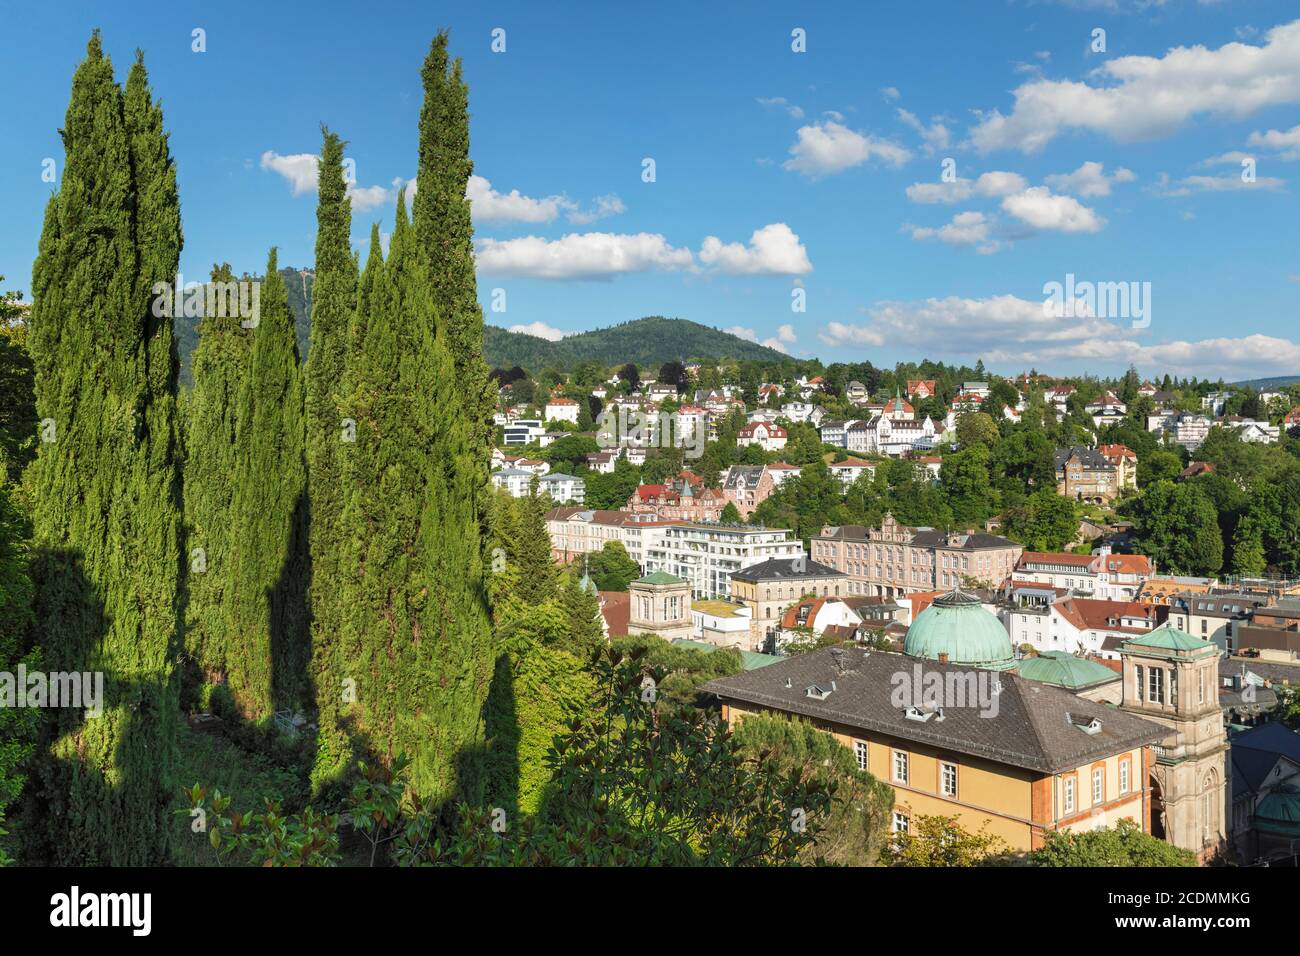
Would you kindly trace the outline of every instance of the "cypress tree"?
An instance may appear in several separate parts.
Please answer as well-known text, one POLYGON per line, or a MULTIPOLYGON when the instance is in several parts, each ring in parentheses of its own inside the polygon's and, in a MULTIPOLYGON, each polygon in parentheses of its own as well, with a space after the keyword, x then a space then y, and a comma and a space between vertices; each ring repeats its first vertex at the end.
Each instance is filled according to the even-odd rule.
MULTIPOLYGON (((435 296, 446 329, 466 414, 471 423, 472 467, 479 471, 476 489, 488 484, 489 451, 493 435, 491 415, 495 401, 483 355, 483 318, 477 297, 471 205, 465 194, 474 165, 469 157, 468 91, 459 58, 449 65, 447 31, 439 31, 422 66, 424 100, 420 116, 417 185, 412 214, 419 245, 429 265, 435 296)), ((485 541, 488 533, 487 496, 476 490, 475 509, 485 541)))
POLYGON ((268 716, 274 709, 297 709, 304 699, 308 633, 305 508, 306 479, 303 395, 296 335, 283 278, 277 270, 277 252, 272 248, 263 284, 260 313, 253 328, 248 367, 241 392, 235 467, 233 475, 230 620, 227 637, 227 662, 230 688, 242 711, 252 718, 268 716))
POLYGON ((442 499, 429 499, 431 544, 436 566, 439 695, 434 699, 440 736, 433 746, 439 785, 448 783, 452 760, 462 760, 455 753, 481 735, 480 717, 495 657, 489 622, 484 554, 490 537, 489 465, 494 399, 483 354, 483 320, 477 297, 471 213, 466 191, 473 168, 469 155, 468 91, 458 59, 448 70, 447 32, 436 35, 421 70, 424 96, 419 124, 418 188, 413 213, 414 233, 438 312, 437 337, 450 352, 454 376, 437 379, 434 396, 439 434, 434 450, 442 499))
MULTIPOLYGON (((222 308, 204 316, 199 327, 199 337, 192 359, 193 386, 185 396, 184 406, 186 431, 184 499, 189 560, 186 650, 207 675, 225 674, 229 599, 234 566, 231 557, 231 539, 235 528, 232 511, 240 400, 248 365, 250 339, 236 310, 222 308)), ((211 281, 217 285, 236 281, 228 263, 212 268, 211 281)))
POLYGON ((66 157, 61 188, 49 206, 34 274, 31 331, 38 415, 49 422, 31 471, 38 632, 50 670, 103 672, 103 713, 97 718, 69 708, 55 712, 50 758, 41 769, 49 855, 58 863, 129 865, 155 864, 165 858, 177 718, 177 692, 172 663, 179 651, 181 554, 176 392, 178 365, 169 310, 150 293, 156 282, 174 283, 182 243, 176 182, 160 108, 151 100, 143 63, 138 57, 123 95, 96 33, 74 78, 63 134, 66 157))
POLYGON ((401 197, 387 262, 380 266, 377 240, 362 278, 348 379, 348 405, 356 421, 356 444, 347 461, 344 524, 348 537, 339 674, 355 688, 356 703, 344 705, 342 719, 353 721, 352 733, 384 760, 404 752, 412 758, 412 785, 422 795, 445 799, 455 791, 460 753, 478 738, 481 706, 486 689, 486 653, 490 648, 479 531, 473 510, 469 425, 460 406, 446 333, 439 327, 428 269, 418 249, 401 197))
POLYGON ((350 249, 351 207, 342 171, 344 141, 323 126, 323 145, 319 163, 318 220, 309 351, 305 369, 306 421, 311 570, 310 592, 312 664, 321 727, 314 781, 318 785, 339 775, 342 747, 335 728, 341 687, 335 669, 339 625, 340 560, 344 544, 342 534, 344 445, 342 419, 347 416, 339 401, 346 380, 350 325, 356 308, 357 266, 350 249))

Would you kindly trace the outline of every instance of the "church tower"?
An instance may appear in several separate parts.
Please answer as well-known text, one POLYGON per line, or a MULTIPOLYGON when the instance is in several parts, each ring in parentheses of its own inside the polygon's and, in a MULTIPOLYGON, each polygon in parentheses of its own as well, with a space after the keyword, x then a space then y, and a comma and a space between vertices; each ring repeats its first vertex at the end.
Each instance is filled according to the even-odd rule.
POLYGON ((1150 831, 1178 847, 1194 851, 1202 863, 1226 850, 1227 763, 1227 737, 1218 697, 1218 649, 1214 644, 1166 625, 1123 642, 1120 648, 1123 664, 1123 710, 1169 728, 1171 734, 1152 750, 1155 756, 1148 770, 1151 781, 1150 831))

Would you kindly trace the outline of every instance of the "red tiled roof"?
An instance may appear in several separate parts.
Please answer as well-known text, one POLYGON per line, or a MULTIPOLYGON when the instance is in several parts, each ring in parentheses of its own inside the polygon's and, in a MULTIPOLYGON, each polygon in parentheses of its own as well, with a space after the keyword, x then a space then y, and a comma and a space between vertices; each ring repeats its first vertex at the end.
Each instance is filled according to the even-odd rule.
POLYGON ((606 622, 611 637, 624 635, 628 634, 628 627, 630 619, 630 594, 627 592, 599 591, 600 605, 600 611, 606 622))
POLYGON ((1083 555, 1061 552, 1032 552, 1026 551, 1022 555, 1016 569, 1020 569, 1031 563, 1048 563, 1083 568, 1087 568, 1097 557, 1091 554, 1083 555))
POLYGON ((1097 450, 1104 457, 1113 462, 1119 458, 1126 458, 1137 459, 1137 454, 1123 444, 1103 444, 1098 446, 1097 450))

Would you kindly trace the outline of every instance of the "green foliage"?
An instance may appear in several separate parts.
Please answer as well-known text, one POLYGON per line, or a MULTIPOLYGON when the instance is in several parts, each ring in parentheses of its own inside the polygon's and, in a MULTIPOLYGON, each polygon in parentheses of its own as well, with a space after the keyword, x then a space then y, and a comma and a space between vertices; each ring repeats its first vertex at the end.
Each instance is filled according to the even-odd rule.
POLYGON ((813 863, 820 859, 829 864, 852 866, 868 866, 876 863, 888 836, 890 815, 894 802, 894 793, 891 787, 858 767, 854 753, 830 734, 802 721, 775 714, 749 714, 734 729, 735 739, 747 755, 756 756, 766 751, 783 773, 796 769, 808 779, 814 779, 835 790, 835 798, 820 833, 801 851, 799 859, 804 863, 813 863))
MULTIPOLYGON (((190 568, 186 609, 186 651, 202 671, 212 674, 225 673, 229 599, 233 588, 232 540, 235 526, 232 509, 239 415, 250 348, 250 339, 237 314, 204 316, 199 326, 199 340, 193 354, 193 386, 184 397, 185 459, 184 507, 190 568)), ((215 284, 237 281, 228 263, 212 268, 211 279, 215 284)))
POLYGON ((710 681, 740 673, 744 669, 740 652, 732 648, 718 649, 710 651, 674 644, 656 635, 632 635, 615 638, 610 643, 617 652, 630 658, 639 657, 649 667, 662 673, 662 678, 657 680, 656 701, 662 709, 696 709, 706 706, 699 693, 699 688, 710 681))
POLYGON ((1079 522, 1076 505, 1072 500, 1057 494, 1053 487, 1045 487, 1036 491, 1020 503, 1008 508, 1003 517, 1002 533, 1024 545, 1027 550, 1052 552, 1061 550, 1078 535, 1079 522))
POLYGON ((1118 822, 1114 827, 1083 832, 1069 830, 1047 833, 1043 847, 1029 854, 1028 863, 1034 866, 1061 867, 1189 867, 1197 865, 1194 854, 1144 832, 1134 821, 1125 819, 1118 822))
POLYGON ((640 568, 627 552, 621 541, 609 541, 604 544, 601 551, 590 554, 586 560, 586 570, 599 591, 626 591, 630 583, 640 577, 640 568))
POLYGON ((308 623, 307 592, 307 503, 303 391, 293 319, 272 249, 262 290, 260 314, 253 330, 248 366, 240 391, 230 515, 234 532, 230 550, 231 576, 229 585, 225 659, 230 688, 246 717, 265 718, 278 709, 299 710, 307 697, 308 623))
MULTIPOLYGON (((311 344, 304 370, 304 417, 309 523, 311 645, 312 671, 316 686, 316 703, 320 718, 319 751, 312 781, 318 786, 337 780, 346 766, 348 747, 337 720, 344 676, 338 641, 343 612, 340 602, 345 584, 342 562, 345 551, 343 478, 346 469, 345 410, 342 401, 348 379, 348 361, 357 297, 358 273, 350 247, 351 207, 343 172, 343 141, 325 128, 319 167, 315 284, 311 310, 311 344)), ((378 256, 372 231, 371 260, 378 256)))
MULTIPOLYGON (((32 624, 32 585, 28 570, 29 526, 12 499, 12 487, 0 478, 0 672, 14 674, 21 662, 30 670, 40 670, 40 657, 36 651, 27 647, 29 629, 32 624)), ((32 752, 40 721, 40 711, 32 708, 0 707, 0 817, 18 798, 26 782, 26 763, 32 752)))
POLYGON ((579 334, 554 342, 488 325, 485 329, 485 352, 488 362, 495 367, 521 366, 535 372, 548 366, 574 368, 582 360, 596 361, 606 366, 629 362, 648 369, 657 368, 664 362, 675 361, 684 356, 687 360, 731 358, 742 361, 781 362, 786 356, 765 347, 691 321, 653 316, 579 334))
POLYGON ((1171 574, 1217 576, 1223 567, 1223 544, 1214 503, 1198 483, 1175 484, 1162 481, 1145 489, 1129 510, 1135 524, 1135 535, 1139 550, 1153 559, 1162 573, 1171 574))
MULTIPOLYGON (((458 755, 480 738, 480 709, 487 691, 491 651, 482 547, 477 514, 480 470, 474 426, 463 405, 425 261, 400 200, 388 260, 383 263, 374 242, 361 285, 345 405, 356 422, 356 441, 348 455, 344 481, 342 617, 335 675, 355 682, 355 697, 341 706, 338 720, 387 760, 404 751, 412 759, 412 786, 419 795, 449 797, 454 789, 458 755)), ((329 731, 337 739, 344 726, 329 731)))
POLYGON ((984 865, 1001 860, 1010 848, 1001 838, 986 832, 986 827, 975 833, 963 829, 958 822, 960 816, 926 815, 913 815, 908 833, 895 833, 885 849, 884 858, 890 866, 911 867, 966 867, 984 865))
POLYGON ((728 501, 720 515, 720 522, 726 524, 738 524, 742 522, 742 517, 738 510, 733 502, 728 501))
POLYGON ((39 638, 51 670, 103 671, 104 715, 89 721, 67 710, 54 717, 49 760, 43 761, 41 789, 46 854, 53 863, 149 865, 166 858, 165 810, 174 761, 178 690, 172 665, 180 651, 181 529, 176 350, 165 300, 154 301, 154 283, 174 284, 182 242, 175 173, 159 106, 152 101, 142 60, 136 59, 123 92, 95 34, 76 73, 63 133, 66 156, 59 192, 48 203, 35 270, 29 345, 35 369, 38 417, 52 419, 58 438, 42 442, 26 476, 33 496, 33 570, 39 638))

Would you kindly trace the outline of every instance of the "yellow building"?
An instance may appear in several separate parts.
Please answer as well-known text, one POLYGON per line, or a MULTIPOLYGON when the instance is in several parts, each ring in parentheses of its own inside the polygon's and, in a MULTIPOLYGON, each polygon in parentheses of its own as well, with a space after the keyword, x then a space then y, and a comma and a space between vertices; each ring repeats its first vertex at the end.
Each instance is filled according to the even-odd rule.
POLYGON ((993 632, 978 615, 993 616, 957 593, 921 614, 910 630, 906 644, 919 654, 912 656, 840 646, 796 655, 768 667, 711 682, 704 688, 721 700, 724 719, 733 723, 754 712, 777 712, 800 717, 831 733, 856 755, 859 766, 891 785, 895 793, 894 830, 907 830, 914 815, 953 815, 968 832, 985 829, 1022 853, 1040 847, 1048 831, 1110 827, 1128 817, 1150 832, 1150 780, 1154 758, 1151 745, 1169 734, 1164 727, 1057 687, 1020 677, 1012 670, 975 667, 963 656, 1001 664, 1013 655, 1004 631, 1005 649, 986 646, 993 632), (982 634, 981 646, 963 647, 962 633, 982 634), (957 635, 946 651, 937 649, 945 634, 957 635))

